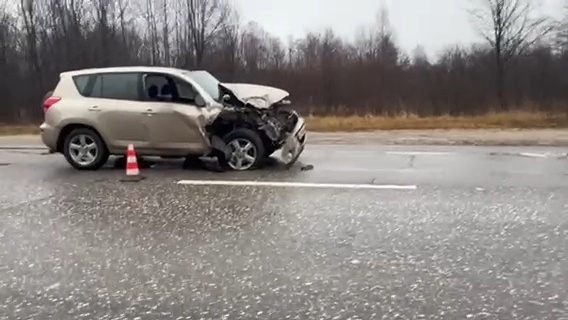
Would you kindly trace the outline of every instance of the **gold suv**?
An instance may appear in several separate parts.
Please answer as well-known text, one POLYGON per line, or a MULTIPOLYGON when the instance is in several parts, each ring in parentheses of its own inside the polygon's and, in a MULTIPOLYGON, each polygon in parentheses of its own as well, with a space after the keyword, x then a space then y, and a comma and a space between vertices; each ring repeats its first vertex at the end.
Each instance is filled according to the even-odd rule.
POLYGON ((40 126, 42 141, 53 152, 62 153, 73 168, 84 170, 95 170, 104 166, 110 155, 124 155, 129 144, 133 144, 139 156, 184 157, 216 157, 221 165, 231 170, 247 170, 258 166, 264 158, 281 149, 281 158, 288 166, 296 161, 304 149, 306 138, 304 119, 289 107, 288 92, 272 87, 250 84, 222 83, 206 71, 191 71, 173 68, 151 67, 118 67, 63 72, 55 89, 47 95, 43 105, 45 122, 40 126))

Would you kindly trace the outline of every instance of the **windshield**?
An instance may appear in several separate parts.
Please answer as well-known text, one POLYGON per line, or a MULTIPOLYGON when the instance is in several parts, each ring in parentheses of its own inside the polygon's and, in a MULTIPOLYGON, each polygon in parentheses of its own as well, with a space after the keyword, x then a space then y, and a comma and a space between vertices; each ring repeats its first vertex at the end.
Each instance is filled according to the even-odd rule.
POLYGON ((203 88, 214 100, 219 101, 219 96, 220 94, 218 86, 220 81, 208 72, 206 71, 189 71, 185 74, 188 76, 203 88))

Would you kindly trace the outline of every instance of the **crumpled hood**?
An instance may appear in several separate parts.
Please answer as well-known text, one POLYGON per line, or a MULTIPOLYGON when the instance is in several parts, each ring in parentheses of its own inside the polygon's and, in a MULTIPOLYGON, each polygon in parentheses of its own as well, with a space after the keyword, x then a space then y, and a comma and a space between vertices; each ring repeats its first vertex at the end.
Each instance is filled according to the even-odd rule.
POLYGON ((262 85, 238 83, 222 83, 219 85, 230 91, 240 100, 244 103, 248 103, 260 109, 266 109, 274 104, 283 100, 289 96, 288 92, 281 89, 262 85))

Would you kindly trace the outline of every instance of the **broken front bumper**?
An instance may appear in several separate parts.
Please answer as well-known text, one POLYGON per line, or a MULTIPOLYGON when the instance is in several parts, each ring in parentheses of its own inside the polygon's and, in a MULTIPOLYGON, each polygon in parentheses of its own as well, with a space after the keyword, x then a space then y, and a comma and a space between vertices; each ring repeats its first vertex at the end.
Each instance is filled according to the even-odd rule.
POLYGON ((292 132, 288 135, 282 148, 281 155, 282 160, 286 166, 290 166, 294 164, 298 159, 304 150, 306 142, 306 137, 305 120, 298 116, 298 120, 292 132))

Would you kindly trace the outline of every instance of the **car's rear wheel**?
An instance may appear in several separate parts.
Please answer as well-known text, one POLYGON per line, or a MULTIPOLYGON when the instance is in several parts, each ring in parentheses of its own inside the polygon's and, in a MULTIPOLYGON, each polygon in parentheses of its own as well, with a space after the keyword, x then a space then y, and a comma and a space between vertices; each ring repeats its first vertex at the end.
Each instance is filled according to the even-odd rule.
POLYGON ((105 144, 101 137, 93 130, 88 128, 79 128, 71 131, 65 139, 63 150, 64 156, 70 165, 79 170, 99 170, 108 161, 109 153, 105 144))
POLYGON ((229 159, 226 159, 224 165, 230 169, 236 171, 243 171, 252 169, 258 166, 262 162, 265 157, 265 149, 261 139, 258 134, 251 130, 242 128, 233 131, 224 137, 224 141, 230 150, 229 155, 229 159))

